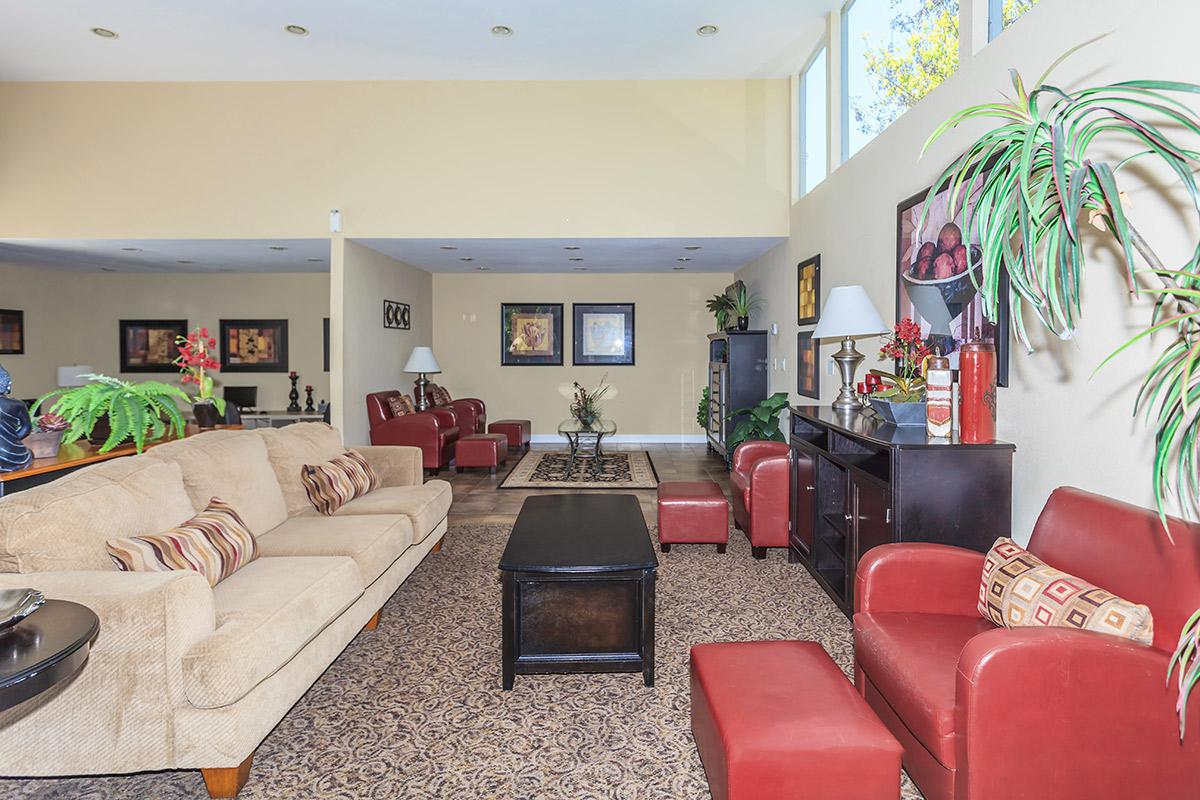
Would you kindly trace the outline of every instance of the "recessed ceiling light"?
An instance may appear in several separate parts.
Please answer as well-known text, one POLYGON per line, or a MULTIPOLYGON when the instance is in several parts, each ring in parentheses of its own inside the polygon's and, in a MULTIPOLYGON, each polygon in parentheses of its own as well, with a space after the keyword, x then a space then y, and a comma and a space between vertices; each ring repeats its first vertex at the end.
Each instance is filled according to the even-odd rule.
POLYGON ((459 260, 465 262, 471 262, 475 260, 473 257, 460 257, 459 260))
POLYGON ((692 259, 689 257, 678 257, 675 261, 682 262, 690 262, 692 259))
POLYGON ((284 27, 285 32, 298 36, 306 36, 310 33, 306 27, 294 24, 289 24, 284 27))
POLYGON ((92 33, 102 38, 111 39, 119 38, 119 34, 109 29, 98 27, 94 27, 90 29, 92 33))
POLYGON ((478 270, 476 271, 489 271, 490 269, 489 267, 485 266, 479 266, 475 268, 478 270))
POLYGON ((442 245, 438 249, 449 251, 453 251, 459 249, 455 246, 449 245, 442 245))
POLYGON ((569 257, 568 261, 575 262, 579 262, 585 260, 583 259, 585 258, 576 256, 577 257, 569 257))
POLYGON ((267 248, 273 251, 285 251, 289 249, 287 246, 276 245, 272 245, 267 248))
POLYGON ((702 249, 702 247, 700 246, 693 245, 691 246, 685 246, 683 249, 690 251, 696 251, 702 249))
POLYGON ((177 258, 176 263, 186 265, 195 263, 194 262, 194 261, 186 259, 178 259, 177 258))
POLYGON ((306 258, 306 261, 312 263, 320 263, 324 261, 324 258, 314 257, 306 258))
POLYGON ((139 252, 143 249, 139 247, 128 246, 126 247, 121 247, 120 250, 127 252, 139 252))
POLYGON ((716 35, 719 31, 718 25, 706 24, 697 28, 696 32, 699 36, 708 37, 716 35))
POLYGON ((106 272, 116 272, 116 268, 106 267, 101 267, 100 270, 106 272))
POLYGON ((576 251, 582 249, 578 246, 564 246, 563 249, 565 250, 572 251, 576 251))
POLYGON ((574 267, 575 271, 587 271, 587 267, 574 267))
POLYGON ((491 32, 494 36, 501 37, 509 37, 513 35, 513 30, 511 27, 503 25, 496 25, 491 28, 491 32))
POLYGON ((686 270, 686 267, 682 266, 676 266, 672 267, 673 272, 674 271, 681 271, 686 270))

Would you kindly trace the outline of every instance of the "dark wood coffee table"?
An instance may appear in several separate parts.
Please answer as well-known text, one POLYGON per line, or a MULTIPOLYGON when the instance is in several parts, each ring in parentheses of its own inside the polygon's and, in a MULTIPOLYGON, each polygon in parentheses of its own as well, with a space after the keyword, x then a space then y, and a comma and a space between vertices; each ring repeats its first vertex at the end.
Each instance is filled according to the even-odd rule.
POLYGON ((33 697, 61 682, 70 679, 83 668, 99 629, 99 618, 89 609, 76 603, 50 599, 32 614, 0 634, 0 710, 9 708, 33 697))
POLYGON ((656 571, 658 564, 636 496, 568 494, 530 497, 524 503, 499 564, 503 586, 502 685, 505 691, 513 687, 515 674, 603 672, 642 672, 646 687, 654 684, 654 604, 656 571))

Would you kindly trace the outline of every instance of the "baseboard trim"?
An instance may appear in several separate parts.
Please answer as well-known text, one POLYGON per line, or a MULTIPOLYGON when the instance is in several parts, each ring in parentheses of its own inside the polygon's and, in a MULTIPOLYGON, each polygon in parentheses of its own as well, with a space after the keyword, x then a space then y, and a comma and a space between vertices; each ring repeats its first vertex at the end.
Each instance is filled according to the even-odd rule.
MULTIPOLYGON (((604 438, 604 443, 625 444, 701 444, 706 442, 706 436, 702 434, 689 435, 679 434, 618 434, 604 438)), ((564 437, 559 434, 532 434, 531 443, 537 444, 551 443, 560 444, 564 443, 564 437)))

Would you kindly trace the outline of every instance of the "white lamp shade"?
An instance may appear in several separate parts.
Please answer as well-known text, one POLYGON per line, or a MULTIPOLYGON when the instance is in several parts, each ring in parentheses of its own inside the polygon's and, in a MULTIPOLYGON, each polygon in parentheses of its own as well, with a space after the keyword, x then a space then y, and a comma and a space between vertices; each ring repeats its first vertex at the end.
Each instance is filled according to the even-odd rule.
POLYGON ((57 367, 57 385, 60 387, 74 387, 86 385, 89 379, 81 376, 94 373, 93 367, 89 365, 72 365, 72 366, 57 367))
POLYGON ((422 347, 414 348, 403 370, 405 373, 440 373, 441 369, 430 347, 422 347))
POLYGON ((833 287, 826 301, 819 321, 812 333, 813 338, 823 339, 878 335, 884 333, 887 328, 863 287, 859 285, 833 287))

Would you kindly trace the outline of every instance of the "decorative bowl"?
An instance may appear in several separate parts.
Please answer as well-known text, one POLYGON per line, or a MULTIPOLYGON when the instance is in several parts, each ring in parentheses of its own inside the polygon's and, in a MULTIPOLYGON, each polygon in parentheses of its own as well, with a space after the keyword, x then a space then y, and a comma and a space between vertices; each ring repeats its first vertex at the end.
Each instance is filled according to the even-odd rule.
POLYGON ((0 632, 8 629, 33 613, 44 603, 45 599, 42 593, 31 588, 0 589, 0 632))
POLYGON ((870 398, 870 404, 872 408, 884 421, 901 427, 914 426, 924 426, 926 422, 926 402, 892 402, 885 399, 870 398))

